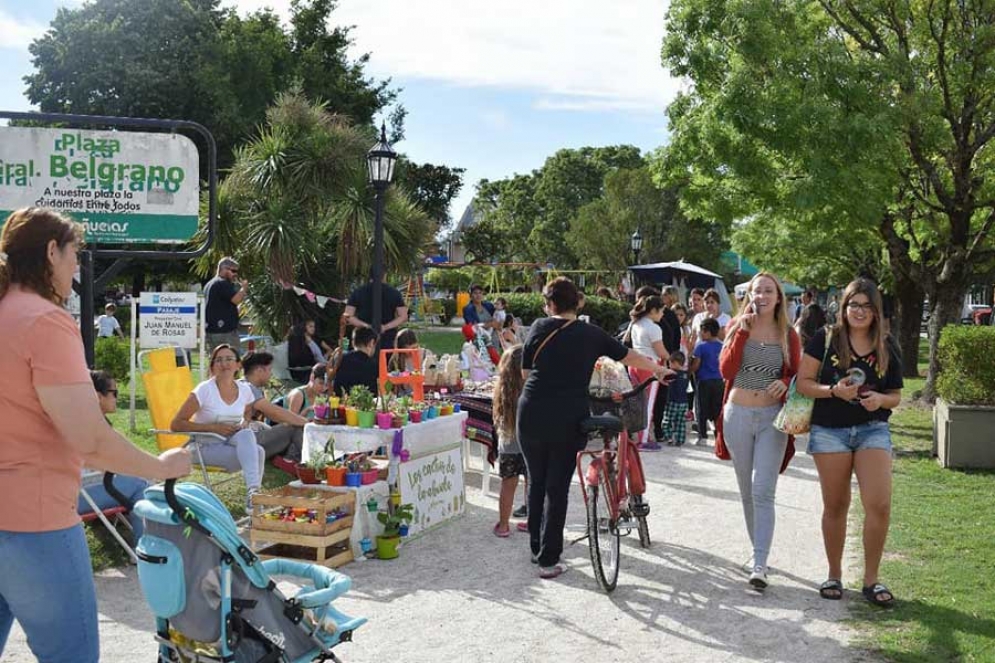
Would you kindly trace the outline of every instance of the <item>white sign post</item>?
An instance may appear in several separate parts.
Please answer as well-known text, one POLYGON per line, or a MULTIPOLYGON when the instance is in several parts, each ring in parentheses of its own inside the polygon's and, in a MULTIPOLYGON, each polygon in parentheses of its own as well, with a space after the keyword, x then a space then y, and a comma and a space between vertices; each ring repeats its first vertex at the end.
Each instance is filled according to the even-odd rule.
MULTIPOLYGON (((130 401, 131 405, 131 430, 135 431, 135 402, 136 380, 138 373, 136 345, 146 348, 177 347, 189 350, 200 347, 201 357, 203 357, 203 336, 200 332, 202 325, 202 316, 199 311, 201 300, 197 293, 189 292, 142 292, 137 303, 132 300, 130 401)), ((200 370, 203 371, 203 359, 200 370)))
POLYGON ((197 294, 189 292, 167 293, 141 293, 139 305, 139 343, 142 348, 179 347, 186 349, 193 349, 197 347, 199 318, 197 308, 197 294))

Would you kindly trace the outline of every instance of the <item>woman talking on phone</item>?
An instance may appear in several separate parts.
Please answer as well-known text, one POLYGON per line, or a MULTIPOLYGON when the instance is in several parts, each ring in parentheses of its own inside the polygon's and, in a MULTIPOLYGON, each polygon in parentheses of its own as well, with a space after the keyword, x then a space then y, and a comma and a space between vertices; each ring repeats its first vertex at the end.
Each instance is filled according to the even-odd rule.
POLYGON ((744 311, 730 325, 720 356, 720 371, 726 383, 722 415, 717 422, 716 453, 719 457, 731 457, 738 482, 747 529, 753 548, 749 584, 758 591, 767 588, 767 562, 775 527, 775 493, 779 474, 794 453, 794 448, 787 435, 773 426, 791 380, 798 370, 800 350, 798 335, 789 325, 782 286, 772 275, 761 272, 750 281, 744 311))
POLYGON ((882 329, 882 300, 876 285, 868 279, 858 279, 847 285, 840 306, 841 315, 831 332, 831 340, 827 349, 825 329, 817 331, 807 345, 798 375, 797 391, 816 400, 812 414, 808 453, 813 456, 819 475, 823 500, 822 528, 828 564, 828 578, 820 588, 820 596, 832 600, 843 598, 842 559, 851 494, 851 476, 856 473, 864 512, 863 535, 864 557, 863 595, 872 604, 886 608, 894 603, 894 596, 877 578, 889 525, 891 496, 891 439, 888 421, 892 411, 900 403, 903 384, 901 360, 896 346, 882 329))

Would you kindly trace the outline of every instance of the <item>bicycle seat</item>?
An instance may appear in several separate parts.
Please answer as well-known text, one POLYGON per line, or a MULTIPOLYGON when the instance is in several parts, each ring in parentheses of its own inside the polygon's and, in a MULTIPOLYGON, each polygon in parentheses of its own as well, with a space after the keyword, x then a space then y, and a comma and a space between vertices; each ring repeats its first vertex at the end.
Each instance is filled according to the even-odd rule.
POLYGON ((623 432, 623 425, 621 419, 612 415, 595 415, 584 419, 581 423, 581 429, 586 434, 598 432, 619 433, 623 432))

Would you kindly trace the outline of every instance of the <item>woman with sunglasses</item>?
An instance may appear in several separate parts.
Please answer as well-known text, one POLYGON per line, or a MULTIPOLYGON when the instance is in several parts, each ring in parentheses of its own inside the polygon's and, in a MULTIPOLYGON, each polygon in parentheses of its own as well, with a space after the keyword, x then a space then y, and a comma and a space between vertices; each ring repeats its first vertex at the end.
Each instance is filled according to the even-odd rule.
POLYGON ((239 354, 230 344, 222 343, 212 351, 210 361, 211 378, 197 385, 176 414, 171 424, 171 430, 178 433, 190 433, 206 465, 219 466, 233 472, 241 469, 247 490, 247 508, 251 509, 252 496, 260 489, 265 458, 265 449, 257 443, 255 434, 247 425, 246 411, 253 405, 256 399, 248 383, 235 379, 241 367, 239 354), (222 440, 202 435, 197 433, 209 433, 220 436, 222 440))
POLYGON ((316 399, 327 394, 327 364, 319 363, 312 367, 308 383, 292 390, 287 397, 287 409, 293 413, 309 419, 313 419, 313 409, 316 399))
MULTIPOLYGON (((95 389, 102 414, 106 417, 117 410, 118 387, 116 381, 108 372, 100 370, 91 370, 90 375, 95 389)), ((115 475, 113 481, 114 488, 127 498, 130 506, 143 497, 144 490, 150 483, 138 477, 123 475, 115 475)), ((102 485, 95 485, 86 488, 87 494, 101 510, 120 506, 116 499, 110 495, 102 485)), ((130 510, 126 515, 132 528, 134 540, 136 543, 144 531, 143 520, 130 510)), ((80 516, 90 514, 93 510, 88 502, 82 496, 78 499, 77 512, 80 516)))
POLYGON ((823 503, 822 529, 829 570, 828 578, 820 588, 820 596, 837 601, 843 597, 842 560, 851 495, 851 476, 856 473, 865 516, 863 524, 864 570, 862 595, 872 604, 886 608, 894 603, 894 597, 877 577, 890 520, 892 444, 888 420, 893 409, 899 405, 903 386, 901 359, 896 345, 883 329, 882 300, 876 285, 868 279, 858 279, 847 285, 840 306, 841 316, 831 331, 831 340, 827 348, 825 329, 817 331, 807 345, 798 373, 797 390, 804 395, 816 399, 812 415, 808 452, 814 458, 821 484, 823 503))

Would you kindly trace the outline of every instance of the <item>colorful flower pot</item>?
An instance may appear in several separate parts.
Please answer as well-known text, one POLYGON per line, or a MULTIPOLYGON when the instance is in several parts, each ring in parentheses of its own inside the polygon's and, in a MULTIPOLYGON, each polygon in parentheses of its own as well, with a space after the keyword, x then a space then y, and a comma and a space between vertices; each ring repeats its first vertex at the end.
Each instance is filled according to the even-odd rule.
POLYGON ((371 539, 367 538, 363 538, 360 542, 361 549, 364 554, 370 553, 373 549, 373 543, 371 539))
POLYGON ((375 467, 374 469, 362 472, 361 473, 361 485, 368 485, 376 482, 378 477, 378 471, 375 467))
POLYGON ((330 418, 330 407, 327 405, 321 404, 313 406, 314 415, 316 419, 326 420, 330 418))
POLYGON ((345 479, 347 471, 345 467, 327 467, 325 470, 327 486, 345 486, 345 479))
POLYGON ((453 406, 450 404, 445 404, 441 406, 440 411, 440 416, 448 416, 453 414, 453 406))
POLYGON ((461 411, 461 407, 460 403, 453 403, 452 405, 453 409, 453 413, 460 413, 461 411))
POLYGON ((351 487, 358 487, 362 485, 362 473, 358 472, 353 473, 348 471, 345 476, 345 485, 351 487))
POLYGON ((376 412, 376 423, 378 428, 385 430, 391 428, 393 414, 389 412, 376 412))
POLYGON ((394 559, 398 557, 397 547, 400 542, 400 536, 394 536, 386 537, 384 536, 377 536, 377 543, 378 559, 394 559))
POLYGON ((358 426, 358 412, 355 408, 347 407, 345 413, 345 420, 347 426, 358 426))
POLYGON ((401 524, 399 527, 399 534, 401 537, 405 537, 408 535, 409 531, 409 525, 407 524, 401 524))
POLYGON ((332 410, 339 408, 340 404, 340 397, 336 397, 330 396, 329 399, 329 405, 332 410))
POLYGON ((422 420, 423 411, 419 410, 411 410, 409 414, 410 422, 413 423, 420 423, 422 420))
POLYGON ((298 466, 297 471, 299 479, 305 484, 320 484, 320 479, 315 470, 311 468, 300 466, 298 466))
POLYGON ((368 429, 373 428, 376 421, 376 417, 377 413, 374 411, 358 411, 358 427, 368 429))
POLYGON ((438 415, 438 410, 435 405, 431 405, 426 409, 425 414, 426 414, 425 418, 430 420, 436 418, 438 415))

